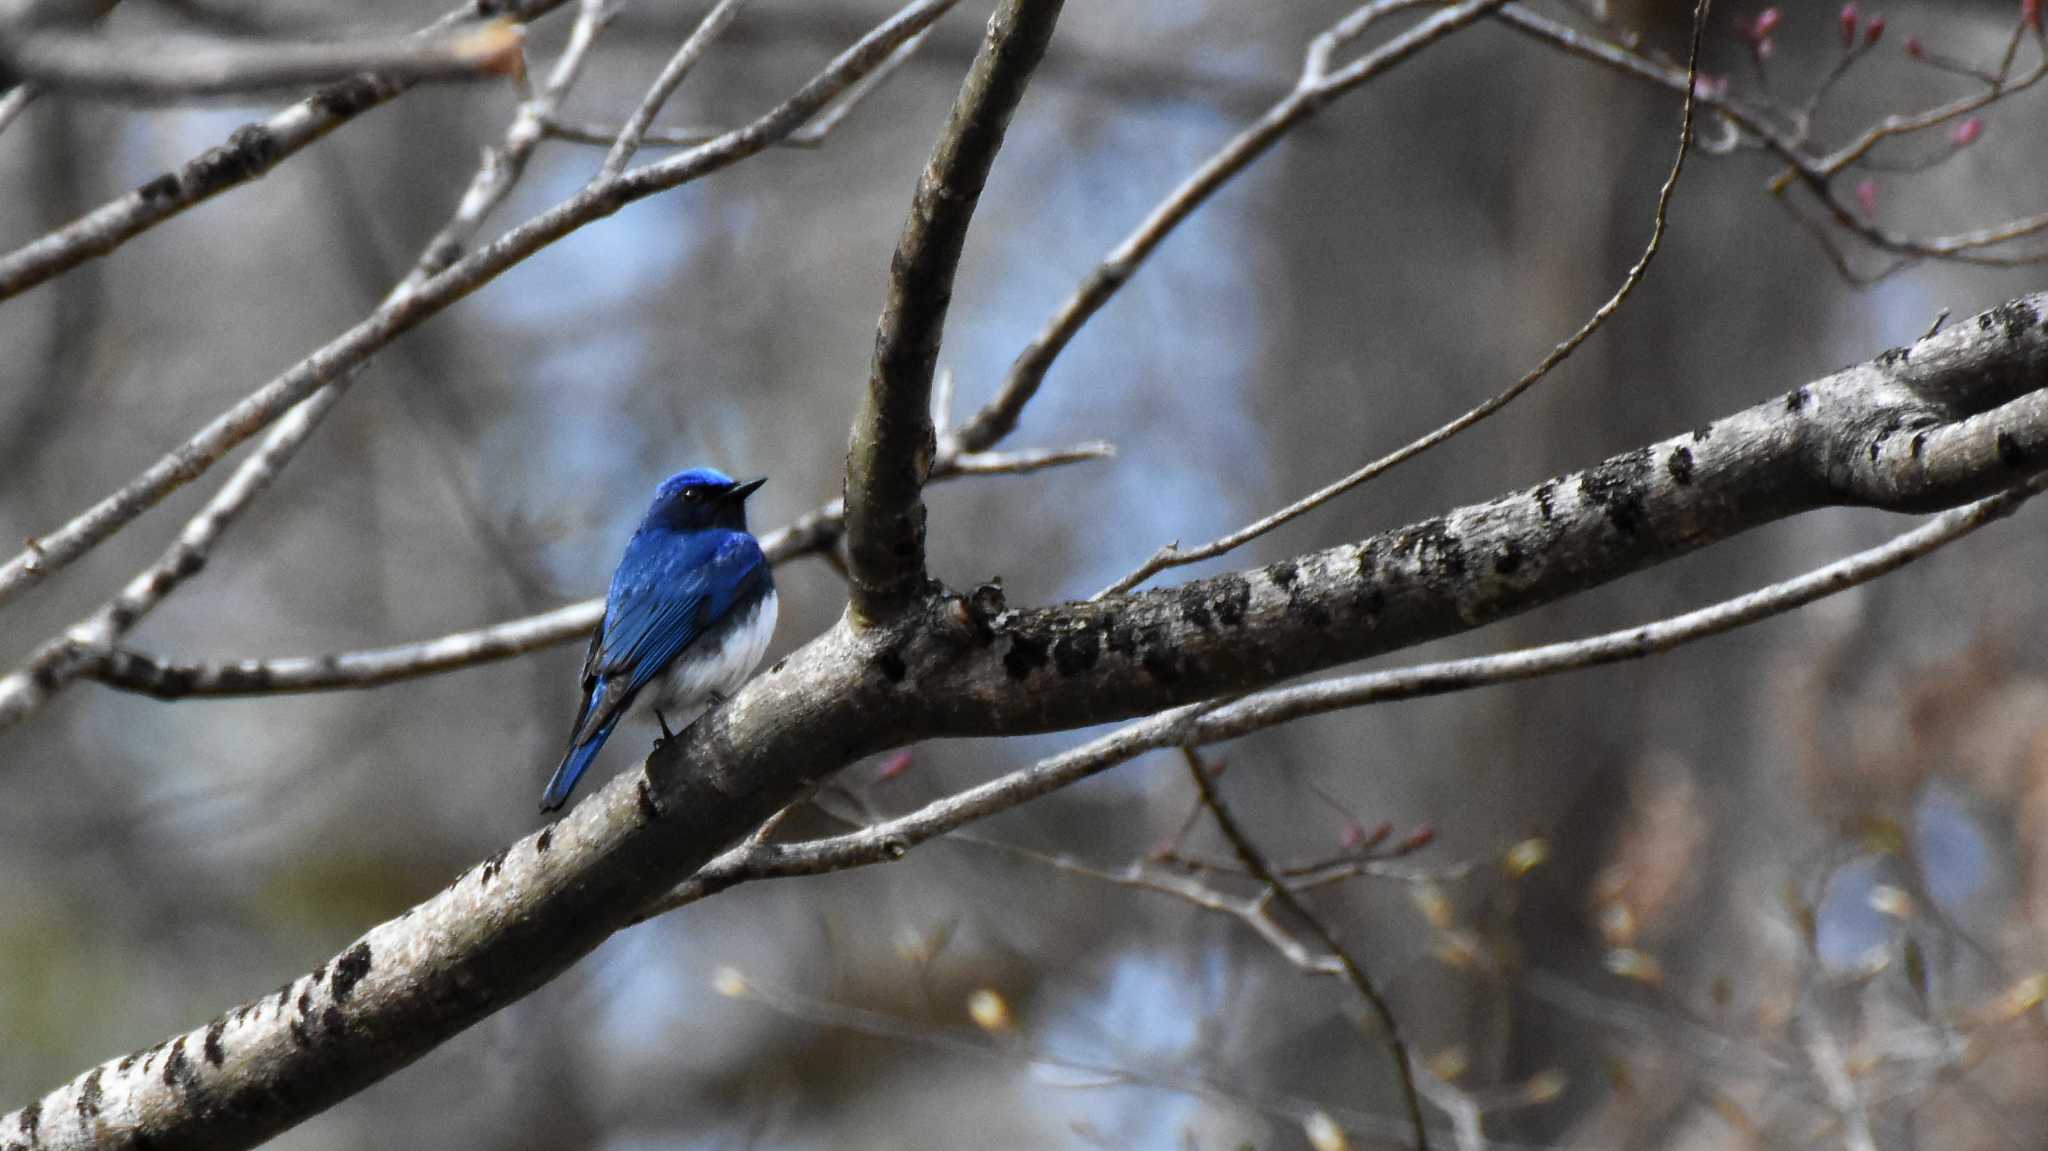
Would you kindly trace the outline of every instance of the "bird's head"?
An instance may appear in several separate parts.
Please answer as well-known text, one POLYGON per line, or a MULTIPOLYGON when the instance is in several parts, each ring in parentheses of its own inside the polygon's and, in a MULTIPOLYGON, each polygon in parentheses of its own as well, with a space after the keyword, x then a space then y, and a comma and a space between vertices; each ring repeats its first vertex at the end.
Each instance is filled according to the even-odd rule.
POLYGON ((765 477, 741 482, 713 468, 693 468, 672 475, 659 485, 647 517, 648 522, 673 530, 686 531, 717 527, 745 531, 745 498, 767 481, 765 477))

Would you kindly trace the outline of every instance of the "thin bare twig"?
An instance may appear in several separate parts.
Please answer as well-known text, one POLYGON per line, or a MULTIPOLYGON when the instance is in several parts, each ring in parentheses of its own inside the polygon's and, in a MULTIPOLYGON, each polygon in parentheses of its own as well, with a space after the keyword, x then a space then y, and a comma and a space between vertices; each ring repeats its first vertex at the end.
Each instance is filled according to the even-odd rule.
POLYGON ((21 82, 8 89, 4 94, 0 94, 0 131, 5 131, 37 97, 41 91, 37 85, 29 82, 21 82))
POLYGON ((1152 210, 1082 281, 1011 364, 997 395, 955 433, 961 451, 984 450, 1010 433, 1057 357, 1080 330, 1136 272, 1152 251, 1201 205, 1299 125, 1314 117, 1324 106, 1415 55, 1419 51, 1501 7, 1502 0, 1471 0, 1439 12, 1340 70, 1329 72, 1330 59, 1338 48, 1360 36, 1378 17, 1431 2, 1427 0, 1381 0, 1362 6, 1319 37, 1306 52, 1303 69, 1293 89, 1201 165, 1152 210))
POLYGON ((1642 252, 1616 289, 1579 328, 1513 384, 1449 422, 1263 518, 1200 546, 1184 549, 1171 543, 1155 551, 1144 563, 1097 594, 1095 599, 1131 590, 1162 571, 1223 555, 1285 524, 1478 424, 1533 387, 1588 340, 1629 299, 1661 247, 1667 224, 1669 206, 1690 150, 1694 127, 1698 61, 1710 0, 1699 0, 1695 7, 1678 146, 1669 170, 1656 198, 1650 236, 1642 252))
MULTIPOLYGON (((584 641, 603 614, 604 600, 599 596, 545 612, 422 641, 371 649, 318 655, 198 662, 176 661, 118 647, 79 673, 109 687, 169 700, 366 689, 485 664, 563 644, 584 641)), ((969 476, 1020 475, 1070 463, 1108 458, 1113 452, 1108 444, 1086 443, 1063 449, 1024 449, 956 458, 934 474, 933 482, 969 476)), ((763 552, 776 564, 814 555, 830 559, 843 533, 843 506, 835 500, 762 537, 763 552)))
POLYGON ((746 0, 719 0, 698 24, 673 56, 620 130, 595 179, 602 181, 615 178, 626 169, 652 121, 694 67, 708 52, 711 46, 737 16, 746 0))
POLYGON ((147 41, 114 39, 96 32, 64 28, 38 28, 0 39, 0 62, 12 75, 58 90, 101 97, 154 100, 225 95, 325 84, 366 71, 409 83, 439 80, 470 80, 511 74, 519 65, 523 35, 517 24, 499 17, 469 30, 430 36, 319 42, 236 40, 186 36, 156 36, 147 41))
POLYGON ((1274 870, 1221 798, 1198 752, 1192 747, 1181 748, 1188 774, 1217 826, 1247 871, 1265 887, 1261 902, 1271 899, 1304 925, 1335 964, 1340 975, 1366 1005, 1378 1024, 1394 1065, 1415 1148, 1426 1151, 1429 1141, 1410 1055, 1392 1008, 1365 966, 1274 870))

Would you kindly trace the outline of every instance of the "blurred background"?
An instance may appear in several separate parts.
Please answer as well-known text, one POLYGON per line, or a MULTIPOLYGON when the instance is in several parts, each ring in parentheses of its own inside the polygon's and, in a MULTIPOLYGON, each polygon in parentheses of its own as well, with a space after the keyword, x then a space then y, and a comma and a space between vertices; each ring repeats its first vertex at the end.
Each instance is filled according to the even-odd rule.
MULTIPOLYGON (((1495 1146, 1854 1146, 1984 1148, 2036 1145, 2048 1117, 2040 917, 2048 904, 2048 693, 2038 508, 1893 577, 1799 614, 1637 665, 1316 719, 1222 748, 1224 793, 1279 861, 1334 855, 1379 823, 1435 839, 1378 875, 1320 890, 1314 903, 1381 978, 1417 1052, 1495 1146)), ((620 935, 566 977, 274 1144, 279 1147, 1308 1147, 1317 1111, 1369 1147, 1402 1137, 1386 1054, 1340 985, 1302 974, 1236 920, 991 843, 1118 869, 1175 835, 1191 801, 1177 757, 1148 758, 880 869, 744 887, 620 935)), ((654 483, 690 463, 773 477, 752 505, 764 531, 835 497, 896 231, 990 5, 971 0, 818 151, 777 151, 583 229, 383 352, 312 444, 197 578, 132 636, 133 646, 175 660, 316 653, 424 639, 598 594, 654 483)), ((1009 446, 1113 440, 1119 458, 1033 476, 951 482, 930 492, 934 573, 959 587, 1000 575, 1013 603, 1089 595, 1169 540, 1208 540, 1427 430, 1518 377, 1610 294, 1644 243, 1680 114, 1674 97, 1481 24, 1328 109, 1186 223, 1061 358, 1009 446)), ((82 682, 0 742, 0 1099, 12 1108, 99 1059, 154 1042, 299 973, 526 830, 573 711, 578 647, 366 692, 167 704, 82 682)), ((55 526, 371 308, 445 218, 517 99, 497 83, 420 89, 230 193, 0 308, 0 535, 14 540, 55 526)), ((1469 435, 1228 558, 1239 567, 1397 526, 1697 424, 2044 284, 2041 270, 1920 266, 1858 291, 1765 191, 1766 157, 1696 153, 1675 198, 1664 252, 1630 305, 1539 389, 1469 435)), ((977 405, 1062 297, 1177 181, 1292 84, 1305 43, 1349 6, 1134 0, 1070 6, 977 215, 941 356, 977 405)), ((201 151, 277 101, 139 109, 44 97, 0 138, 0 244, 15 247, 201 151)), ((1902 518, 1845 509, 1777 525, 1590 595, 1402 658, 1494 651, 1651 619, 1790 575, 1901 530, 1902 518)), ((776 102, 887 7, 842 0, 751 8, 670 105, 665 124, 731 124, 776 102)), ((1877 218, 1925 234, 1981 227, 2041 209, 2041 101, 2027 94, 1987 112, 1982 138, 1925 174, 1878 176, 1877 218)), ((1973 89, 1894 50, 1905 35, 1990 67, 2012 30, 2017 0, 1886 7, 1890 38, 1824 104, 1815 131, 1841 141, 1882 115, 1973 89)), ((10 666, 153 559, 224 474, 217 470, 0 616, 10 666)), ((897 812, 1078 742, 1076 735, 918 747, 906 770, 849 769, 841 797, 897 812)), ((616 123, 683 37, 703 5, 626 4, 565 112, 616 123)), ((1839 53, 1835 7, 1793 5, 1777 34, 1767 82, 1796 103, 1839 53)), ((843 585, 818 559, 783 567, 779 656, 838 617, 843 585)), ((492 232, 575 191, 602 150, 548 142, 492 232)), ((1758 12, 1721 5, 1702 68, 1748 95, 1760 84, 1737 27, 1758 12)), ((335 28, 327 5, 206 2, 206 9, 283 31, 335 28)), ((1688 5, 1636 0, 1610 18, 1681 54, 1688 5)), ((362 30, 425 24, 432 4, 355 5, 362 30)), ((142 31, 186 17, 134 0, 110 24, 142 31)), ((534 27, 530 58, 551 63, 573 12, 534 27)), ((599 772, 622 768, 652 732, 627 732, 599 772)), ((1205 826, 1188 850, 1227 851, 1205 826)))

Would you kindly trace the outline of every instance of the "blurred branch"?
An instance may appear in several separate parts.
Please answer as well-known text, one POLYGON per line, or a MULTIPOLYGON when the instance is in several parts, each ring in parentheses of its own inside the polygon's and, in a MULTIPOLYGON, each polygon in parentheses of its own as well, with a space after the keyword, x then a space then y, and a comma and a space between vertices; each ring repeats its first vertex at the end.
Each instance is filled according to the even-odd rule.
MULTIPOLYGON (((0 1122, 0 1130, 37 1127, 41 1147, 248 1146, 362 1089, 550 980, 666 897, 756 875, 832 870, 847 858, 902 856, 916 833, 937 834, 1008 798, 1046 792, 1151 748, 1207 742, 1361 702, 1472 685, 1469 674, 1386 687, 1361 676, 1272 690, 1291 677, 1415 645, 1563 598, 1797 512, 1842 504, 1917 510, 1995 496, 1909 534, 1922 546, 2006 513, 2048 480, 2048 297, 2012 302, 1919 342, 1680 436, 1426 522, 1267 566, 1096 602, 1007 610, 993 588, 965 597, 936 590, 911 610, 863 627, 845 618, 547 827, 506 847, 415 908, 372 929, 308 975, 145 1052, 100 1064, 0 1122), (1091 743, 897 821, 811 844, 743 847, 751 876, 714 859, 833 772, 865 755, 931 738, 1026 733, 1095 724, 1148 715, 1091 743)), ((1608 638, 1610 659, 1631 658, 1679 640, 1655 625, 1608 638)), ((1527 652, 1486 669, 1494 681, 1532 673, 1527 652)), ((1802 577, 1811 596, 1850 583, 1837 571, 1802 577)), ((1714 609, 1735 620, 1760 607, 1738 603, 1714 609)), ((1772 588, 1754 599, 1792 601, 1791 592, 1772 588)))
POLYGON ((955 435, 963 451, 984 450, 1010 433, 1054 361, 1083 326, 1115 294, 1159 244, 1204 202, 1297 126, 1312 118, 1326 105, 1498 7, 1504 0, 1471 0, 1438 13, 1336 72, 1329 71, 1333 52, 1360 37, 1380 16, 1430 4, 1434 0, 1379 0, 1361 7, 1318 37, 1308 50, 1296 86, 1172 191, 1075 289, 1012 364, 996 397, 968 420, 955 435))
POLYGON ((15 84, 0 95, 0 132, 4 132, 41 93, 36 84, 23 82, 15 84))
POLYGON ((1003 0, 991 17, 983 44, 963 81, 946 125, 921 175, 892 262, 867 387, 851 433, 846 462, 847 554, 852 616, 858 623, 877 620, 908 604, 924 584, 925 509, 920 495, 938 456, 931 407, 933 375, 956 272, 978 200, 1033 71, 1045 54, 1064 0, 1003 0))
POLYGON ((1679 139, 1674 158, 1654 203, 1651 233, 1639 258, 1627 271, 1620 285, 1571 336, 1555 346, 1539 363, 1510 386, 1451 421, 1281 509, 1224 536, 1188 550, 1171 543, 1160 548, 1141 565, 1099 593, 1097 597, 1130 591, 1160 572, 1223 555, 1287 523, 1485 420, 1541 381, 1614 315, 1637 287, 1660 248, 1666 230, 1668 209, 1693 139, 1695 96, 1698 62, 1710 0, 1697 0, 1693 17, 1679 139))
MULTIPOLYGON (((0 679, 0 729, 20 720, 111 651, 113 642, 181 580, 197 572, 218 534, 263 490, 345 388, 352 372, 394 339, 554 241, 639 199, 682 185, 753 156, 798 127, 952 6, 955 0, 915 0, 840 55, 796 93, 762 117, 707 145, 589 184, 576 195, 505 233, 487 247, 416 283, 410 278, 365 320, 250 395, 127 485, 53 534, 29 542, 28 550, 0 568, 0 601, 89 549, 272 421, 282 416, 261 450, 247 461, 158 564, 137 576, 116 599, 35 651, 25 666, 0 679)), ((447 255, 430 249, 428 259, 447 255)))
POLYGON ((1412 1061, 1391 1006, 1363 963, 1346 948, 1327 924, 1313 912, 1271 866, 1221 798, 1198 751, 1186 745, 1180 750, 1190 777, 1211 817, 1247 871, 1263 886, 1263 893, 1255 902, 1258 907, 1273 902, 1305 926, 1327 958, 1319 967, 1296 964, 1308 970, 1341 978, 1366 1005, 1379 1028, 1394 1064, 1415 1148, 1425 1151, 1429 1143, 1412 1061))
POLYGON ((519 68, 523 36, 515 23, 495 18, 466 31, 431 36, 323 42, 237 40, 190 36, 156 36, 147 41, 114 39, 96 32, 63 28, 36 28, 0 37, 0 71, 58 91, 103 97, 160 99, 228 95, 334 82, 367 71, 388 81, 407 84, 433 80, 471 79, 507 75, 519 68))
MULTIPOLYGON (((777 142, 777 147, 814 148, 820 146, 853 109, 917 52, 930 36, 934 28, 928 27, 902 45, 881 65, 850 88, 813 120, 777 142)), ((585 121, 570 121, 551 116, 544 126, 551 137, 576 143, 612 146, 619 138, 623 128, 585 121)), ((699 146, 723 134, 727 129, 699 128, 664 129, 648 127, 641 133, 639 145, 678 148, 699 146)))
MULTIPOLYGON (((554 646, 586 640, 603 615, 604 598, 596 597, 534 615, 418 642, 352 652, 213 662, 172 661, 129 649, 116 649, 80 673, 109 687, 169 700, 296 693, 376 687, 494 662, 554 646)), ((1086 443, 1065 449, 1020 449, 958 458, 934 473, 933 482, 968 476, 1025 474, 1066 464, 1107 458, 1113 454, 1108 444, 1086 443)), ((843 536, 844 516, 841 501, 834 501, 761 538, 762 547, 771 563, 778 564, 813 555, 830 555, 843 536)))
MULTIPOLYGON (((0 257, 0 301, 12 297, 94 257, 105 255, 136 235, 220 193, 261 177, 277 164, 352 119, 410 89, 410 79, 364 73, 327 86, 267 118, 238 127, 224 143, 71 222, 0 257)), ((22 586, 38 581, 33 569, 21 570, 13 563, 0 568, 0 603, 22 586)), ((521 21, 537 20, 565 0, 530 0, 505 14, 521 21)), ((418 34, 435 36, 469 19, 475 7, 466 3, 418 34)))

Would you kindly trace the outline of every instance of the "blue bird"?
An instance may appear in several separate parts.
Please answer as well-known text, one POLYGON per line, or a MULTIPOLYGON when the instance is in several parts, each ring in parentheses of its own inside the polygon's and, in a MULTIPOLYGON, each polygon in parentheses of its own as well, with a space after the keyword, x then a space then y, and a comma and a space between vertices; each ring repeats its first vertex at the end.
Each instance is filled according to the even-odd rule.
POLYGON ((582 698, 567 752, 543 793, 541 809, 560 809, 619 721, 636 702, 650 706, 668 738, 671 719, 682 729, 745 682, 765 654, 777 620, 778 602, 766 557, 746 526, 744 501, 766 478, 741 483, 714 469, 690 469, 671 476, 659 485, 649 510, 632 536, 611 581, 604 618, 594 634, 581 676, 582 698))

